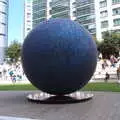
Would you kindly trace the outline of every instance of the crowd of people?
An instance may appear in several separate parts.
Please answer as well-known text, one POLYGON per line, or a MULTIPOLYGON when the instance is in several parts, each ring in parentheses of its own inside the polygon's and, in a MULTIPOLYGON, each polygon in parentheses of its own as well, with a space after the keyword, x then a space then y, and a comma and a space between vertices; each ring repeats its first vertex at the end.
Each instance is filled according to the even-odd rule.
MULTIPOLYGON (((110 75, 113 74, 113 71, 115 75, 116 73, 116 79, 120 81, 120 57, 116 58, 116 57, 112 55, 111 54, 110 59, 103 59, 101 53, 100 56, 98 58, 96 70, 93 76, 95 77, 97 74, 99 79, 100 78, 101 78, 102 75, 104 75, 102 78, 104 77, 104 79, 106 82, 110 79, 110 75)), ((17 83, 15 82, 18 81, 27 80, 27 79, 23 71, 22 66, 20 60, 18 63, 14 64, 9 64, 5 62, 2 64, 0 64, 0 80, 4 80, 5 81, 9 80, 13 82, 13 83, 17 83)))
POLYGON ((26 79, 23 71, 22 66, 20 62, 19 62, 15 64, 11 64, 11 65, 6 63, 0 64, 0 79, 6 81, 6 80, 10 80, 14 83, 17 81, 22 81, 20 80, 26 79))
POLYGON ((104 79, 106 82, 110 79, 110 75, 112 74, 116 74, 116 78, 119 82, 120 80, 120 57, 117 57, 117 58, 113 55, 110 56, 110 59, 103 59, 101 54, 100 54, 97 64, 97 66, 95 74, 103 75, 104 73, 104 79))

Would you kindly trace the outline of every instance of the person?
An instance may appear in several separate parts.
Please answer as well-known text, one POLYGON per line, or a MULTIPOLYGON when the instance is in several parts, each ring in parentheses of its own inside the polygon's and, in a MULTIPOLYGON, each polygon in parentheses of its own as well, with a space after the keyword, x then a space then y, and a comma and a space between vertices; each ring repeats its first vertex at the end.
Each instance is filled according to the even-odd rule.
POLYGON ((112 54, 110 57, 111 67, 115 67, 116 59, 112 54))
POLYGON ((13 74, 13 70, 9 70, 11 71, 9 73, 10 77, 12 77, 14 73, 13 74))
POLYGON ((102 53, 100 53, 98 57, 100 61, 103 57, 102 56, 102 53))
POLYGON ((11 79, 14 84, 16 81, 16 77, 13 70, 11 69, 9 73, 11 79))
POLYGON ((104 61, 105 60, 101 59, 101 63, 102 69, 105 69, 105 66, 104 61))
POLYGON ((6 80, 7 80, 7 79, 6 75, 7 71, 5 67, 3 67, 3 72, 2 70, 3 75, 3 79, 6 80))
POLYGON ((120 79, 120 64, 119 67, 117 69, 117 78, 119 82, 120 79))
POLYGON ((109 79, 110 77, 111 76, 107 73, 109 72, 106 72, 105 77, 105 79, 104 79, 106 83, 109 79))
POLYGON ((12 82, 15 83, 16 83, 16 75, 13 75, 12 78, 12 82))
POLYGON ((0 78, 2 78, 2 66, 0 64, 0 78))

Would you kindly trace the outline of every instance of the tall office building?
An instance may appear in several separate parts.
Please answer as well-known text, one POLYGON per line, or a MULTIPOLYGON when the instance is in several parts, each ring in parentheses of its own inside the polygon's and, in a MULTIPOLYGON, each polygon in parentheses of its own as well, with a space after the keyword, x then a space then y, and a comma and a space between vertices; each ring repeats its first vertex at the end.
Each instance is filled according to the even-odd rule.
POLYGON ((33 0, 32 9, 33 7, 33 27, 34 27, 41 22, 47 19, 47 0, 33 0))
POLYGON ((5 57, 5 49, 8 45, 8 2, 10 1, 6 0, 0 0, 0 63, 2 63, 5 57))
POLYGON ((33 27, 34 27, 42 21, 47 20, 51 18, 70 18, 72 20, 77 21, 83 25, 84 27, 88 29, 88 30, 91 34, 95 34, 96 33, 95 16, 95 9, 94 0, 33 0, 33 27))
POLYGON ((76 9, 76 14, 75 12, 76 16, 76 21, 77 21, 81 24, 93 35, 97 34, 96 33, 96 28, 95 13, 95 0, 76 0, 75 4, 76 3, 75 7, 76 9))
POLYGON ((25 0, 24 5, 24 31, 23 35, 24 33, 24 39, 31 30, 32 28, 32 0, 25 0))
POLYGON ((72 20, 77 21, 81 24, 93 35, 95 35, 98 40, 102 40, 102 36, 105 31, 111 31, 120 32, 120 0, 33 0, 32 6, 33 8, 33 27, 34 27, 41 22, 41 21, 50 19, 51 18, 69 18, 72 20))
POLYGON ((96 36, 98 40, 102 40, 102 33, 103 35, 105 31, 112 31, 119 32, 120 34, 120 0, 95 0, 95 4, 96 18, 96 36))

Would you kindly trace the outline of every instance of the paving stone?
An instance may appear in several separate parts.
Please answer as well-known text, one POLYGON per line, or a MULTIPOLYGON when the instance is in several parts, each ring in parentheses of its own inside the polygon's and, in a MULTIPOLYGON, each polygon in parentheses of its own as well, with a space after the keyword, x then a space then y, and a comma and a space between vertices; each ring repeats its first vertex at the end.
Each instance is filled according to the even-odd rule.
POLYGON ((40 104, 32 103, 27 101, 26 96, 30 93, 34 93, 39 91, 1 91, 0 94, 0 116, 17 117, 28 118, 42 120, 120 120, 120 95, 119 93, 101 92, 93 92, 94 94, 94 98, 88 101, 74 104, 40 104))

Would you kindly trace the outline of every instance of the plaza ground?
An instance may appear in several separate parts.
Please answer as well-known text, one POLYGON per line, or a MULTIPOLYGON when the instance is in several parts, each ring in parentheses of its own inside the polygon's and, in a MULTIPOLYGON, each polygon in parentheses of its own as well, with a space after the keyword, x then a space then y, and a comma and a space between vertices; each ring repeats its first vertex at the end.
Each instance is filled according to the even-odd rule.
POLYGON ((0 116, 7 116, 20 117, 31 118, 41 120, 120 120, 120 95, 119 93, 103 92, 93 92, 94 94, 94 98, 88 101, 74 104, 56 104, 52 105, 44 104, 40 104, 32 103, 27 101, 26 96, 30 93, 34 93, 39 91, 1 91, 0 94, 0 116))
POLYGON ((81 90, 85 92, 89 91, 94 94, 94 96, 91 100, 83 102, 72 104, 40 104, 29 102, 26 97, 29 93, 36 93, 40 92, 32 85, 28 83, 30 82, 18 82, 14 84, 12 83, 13 82, 0 84, 0 116, 16 117, 25 118, 29 118, 41 120, 120 120, 120 85, 116 82, 110 81, 107 83, 102 82, 90 83, 88 84, 81 90), (94 92, 96 91, 105 91, 103 92, 94 92))

